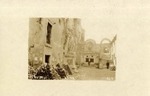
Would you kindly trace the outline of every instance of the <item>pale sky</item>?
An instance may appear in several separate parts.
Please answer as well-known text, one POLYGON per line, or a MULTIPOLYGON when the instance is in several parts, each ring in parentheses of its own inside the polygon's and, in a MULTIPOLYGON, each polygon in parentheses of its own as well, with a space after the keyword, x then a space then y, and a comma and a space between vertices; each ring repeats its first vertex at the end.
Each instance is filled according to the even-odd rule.
POLYGON ((95 43, 100 43, 100 42, 103 38, 107 38, 111 40, 112 40, 113 36, 114 37, 118 30, 118 27, 116 23, 113 19, 109 18, 82 18, 81 20, 81 24, 83 28, 85 31, 85 40, 89 39, 93 39, 97 42, 95 43))

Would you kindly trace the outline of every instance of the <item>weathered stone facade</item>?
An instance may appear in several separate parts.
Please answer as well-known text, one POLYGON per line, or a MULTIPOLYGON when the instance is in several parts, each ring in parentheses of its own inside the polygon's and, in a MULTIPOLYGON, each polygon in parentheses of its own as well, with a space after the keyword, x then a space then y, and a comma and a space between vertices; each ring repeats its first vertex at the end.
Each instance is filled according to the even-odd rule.
POLYGON ((66 37, 64 39, 64 60, 63 58, 64 62, 63 63, 70 65, 72 68, 76 70, 76 64, 79 63, 80 63, 80 58, 78 57, 81 57, 81 54, 78 49, 79 45, 81 45, 84 41, 84 31, 81 25, 81 20, 77 18, 67 18, 66 21, 64 35, 62 36, 66 37))
POLYGON ((78 45, 84 42, 84 31, 81 25, 81 20, 77 18, 30 18, 29 23, 29 61, 32 65, 37 67, 43 64, 48 63, 51 65, 54 65, 58 63, 63 64, 67 64, 71 66, 71 67, 75 69, 76 67, 76 57, 80 54, 77 54, 77 45, 78 45))

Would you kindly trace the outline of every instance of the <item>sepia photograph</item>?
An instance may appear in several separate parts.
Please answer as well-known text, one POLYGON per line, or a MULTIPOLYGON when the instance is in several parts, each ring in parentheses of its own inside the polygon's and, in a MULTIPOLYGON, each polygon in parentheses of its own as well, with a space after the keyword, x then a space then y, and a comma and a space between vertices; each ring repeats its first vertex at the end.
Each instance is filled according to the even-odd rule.
POLYGON ((150 72, 150 51, 148 51, 150 48, 150 0, 43 0, 45 1, 38 0, 34 1, 30 0, 0 0, 0 63, 0 96, 150 96, 150 76, 148 75, 150 72))
MULTIPOLYGON (((78 18, 42 18, 38 17, 40 18, 29 18, 29 24, 28 57, 28 79, 33 80, 115 80, 116 74, 115 76, 117 66, 116 47, 117 34, 114 34, 108 35, 108 33, 101 32, 100 33, 95 35, 99 35, 98 39, 93 38, 90 35, 89 31, 87 31, 89 26, 92 26, 90 25, 86 25, 87 21, 86 19, 78 18), (103 33, 103 37, 101 36, 103 33)), ((97 32, 93 32, 91 33, 95 33, 97 32)))

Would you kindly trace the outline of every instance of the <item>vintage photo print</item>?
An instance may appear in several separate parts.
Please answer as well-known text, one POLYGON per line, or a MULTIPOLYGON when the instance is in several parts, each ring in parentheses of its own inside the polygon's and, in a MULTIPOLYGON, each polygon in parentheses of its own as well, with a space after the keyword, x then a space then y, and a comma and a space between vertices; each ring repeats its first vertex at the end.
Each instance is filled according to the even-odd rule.
MULTIPOLYGON (((116 46, 117 34, 111 36, 111 38, 107 36, 103 38, 99 37, 99 41, 97 42, 92 38, 88 37, 90 38, 87 39, 85 34, 89 34, 84 30, 86 30, 86 26, 82 27, 82 22, 85 22, 80 18, 29 18, 29 24, 28 57, 28 79, 33 80, 115 80, 116 66, 116 61, 117 61, 115 53, 116 51, 116 46)), ((100 35, 102 34, 98 34, 96 35, 100 35)))

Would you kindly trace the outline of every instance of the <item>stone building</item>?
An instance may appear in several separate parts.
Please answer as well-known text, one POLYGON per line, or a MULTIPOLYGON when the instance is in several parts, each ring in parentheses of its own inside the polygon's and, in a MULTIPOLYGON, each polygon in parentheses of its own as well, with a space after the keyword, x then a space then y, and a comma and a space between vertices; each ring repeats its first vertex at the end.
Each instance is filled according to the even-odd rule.
POLYGON ((105 38, 98 44, 93 40, 92 39, 84 40, 85 33, 83 27, 82 29, 81 20, 78 18, 30 18, 29 21, 29 64, 33 65, 35 69, 36 68, 43 64, 47 63, 51 65, 55 65, 59 63, 62 64, 66 64, 70 66, 70 68, 76 71, 77 67, 77 63, 79 65, 83 63, 87 65, 90 65, 99 64, 99 68, 101 68, 105 67, 106 62, 108 61, 111 63, 116 64, 115 50, 115 46, 116 36, 111 40, 105 38))
POLYGON ((82 59, 81 57, 82 61, 83 64, 91 66, 92 65, 96 65, 97 67, 97 64, 99 68, 106 68, 106 63, 109 62, 111 66, 112 65, 115 65, 116 63, 115 49, 116 35, 113 39, 113 40, 108 39, 106 38, 102 39, 100 43, 99 44, 94 41, 95 40, 89 39, 85 41, 83 47, 84 45, 84 51, 82 51, 82 57, 83 55, 82 59))
POLYGON ((99 68, 106 68, 106 63, 109 63, 110 67, 112 65, 113 67, 116 63, 115 48, 116 36, 112 39, 114 40, 111 40, 107 38, 102 39, 102 41, 100 43, 100 51, 99 56, 100 54, 99 68))
POLYGON ((75 69, 76 67, 75 65, 76 61, 77 45, 81 43, 81 41, 84 41, 84 31, 82 28, 81 24, 81 20, 77 18, 30 18, 29 21, 29 63, 36 67, 36 68, 41 65, 47 63, 51 65, 54 65, 58 63, 63 64, 67 64, 71 66, 71 67, 75 69))
POLYGON ((83 57, 82 62, 87 65, 93 65, 99 63, 99 52, 100 48, 98 47, 100 47, 98 43, 97 45, 96 42, 94 40, 90 39, 89 39, 85 41, 84 48, 83 57))
POLYGON ((30 18, 29 25, 29 62, 33 62, 31 63, 35 66, 41 66, 39 65, 47 63, 51 64, 57 61, 61 60, 61 55, 62 57, 61 50, 61 43, 62 33, 63 27, 60 22, 60 19, 54 18, 49 19, 47 18, 30 18), (58 48, 59 50, 57 50, 58 48))

